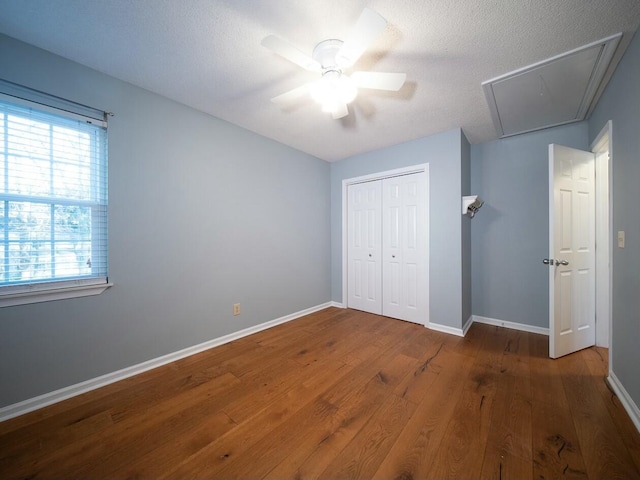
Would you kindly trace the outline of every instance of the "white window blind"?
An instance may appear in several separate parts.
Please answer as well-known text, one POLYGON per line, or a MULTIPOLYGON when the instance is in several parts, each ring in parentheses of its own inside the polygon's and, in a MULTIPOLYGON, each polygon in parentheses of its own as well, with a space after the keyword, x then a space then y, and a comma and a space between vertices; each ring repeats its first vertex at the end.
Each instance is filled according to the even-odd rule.
POLYGON ((2 95, 0 99, 0 296, 34 291, 107 283, 108 273, 107 232, 107 137, 106 123, 84 116, 40 105, 34 105, 14 97, 2 95))

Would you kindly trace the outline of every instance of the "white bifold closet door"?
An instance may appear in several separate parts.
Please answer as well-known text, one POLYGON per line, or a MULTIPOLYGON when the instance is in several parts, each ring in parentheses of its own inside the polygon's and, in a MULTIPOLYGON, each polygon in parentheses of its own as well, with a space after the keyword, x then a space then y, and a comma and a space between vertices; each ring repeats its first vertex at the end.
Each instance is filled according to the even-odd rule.
POLYGON ((426 324, 428 317, 428 224, 425 173, 421 172, 348 186, 348 307, 422 324, 426 324))

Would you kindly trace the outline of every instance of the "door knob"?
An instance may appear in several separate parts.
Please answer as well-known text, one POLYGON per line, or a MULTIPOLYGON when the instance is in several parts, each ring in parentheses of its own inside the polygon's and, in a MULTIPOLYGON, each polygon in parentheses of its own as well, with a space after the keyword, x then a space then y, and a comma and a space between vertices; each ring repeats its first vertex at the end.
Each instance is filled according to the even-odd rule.
POLYGON ((557 265, 561 265, 565 266, 570 264, 569 263, 567 260, 547 259, 543 259, 543 264, 548 265, 552 265, 550 266, 557 265))

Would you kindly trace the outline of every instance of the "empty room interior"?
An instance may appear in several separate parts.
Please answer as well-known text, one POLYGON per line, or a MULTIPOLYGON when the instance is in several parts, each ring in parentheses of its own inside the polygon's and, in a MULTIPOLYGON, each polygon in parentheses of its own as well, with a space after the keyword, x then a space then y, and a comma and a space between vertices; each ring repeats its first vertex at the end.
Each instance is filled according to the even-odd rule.
POLYGON ((253 1, 199 0, 0 0, 0 478, 152 478, 348 478, 443 479, 640 478, 640 244, 640 4, 635 0, 253 1))

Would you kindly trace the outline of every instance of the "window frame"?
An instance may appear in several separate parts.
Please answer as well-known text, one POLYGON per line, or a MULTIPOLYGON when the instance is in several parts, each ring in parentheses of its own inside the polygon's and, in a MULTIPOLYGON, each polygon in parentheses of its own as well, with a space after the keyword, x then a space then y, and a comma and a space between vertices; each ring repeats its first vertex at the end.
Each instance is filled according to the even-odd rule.
MULTIPOLYGON (((88 296, 100 294, 113 285, 108 278, 108 233, 104 236, 104 259, 106 266, 105 276, 63 278, 59 279, 39 280, 27 283, 0 285, 0 307, 12 306, 88 296)), ((106 134, 108 113, 22 86, 0 79, 0 100, 48 114, 64 118, 86 122, 105 129, 106 134)), ((104 195, 104 203, 97 201, 73 199, 66 200, 43 197, 43 203, 53 205, 65 204, 83 206, 93 209, 108 209, 108 166, 107 139, 105 136, 104 149, 104 163, 102 173, 105 177, 101 186, 105 188, 104 195)), ((3 194, 3 201, 11 201, 12 194, 3 194)), ((92 229, 91 244, 95 245, 97 240, 92 229)), ((108 230, 108 214, 104 214, 105 226, 108 230)), ((16 195, 16 200, 26 201, 22 195, 16 195)), ((37 196, 30 196, 37 200, 37 196)), ((0 242, 8 241, 6 238, 0 242)))

